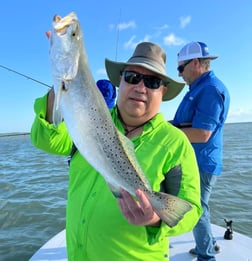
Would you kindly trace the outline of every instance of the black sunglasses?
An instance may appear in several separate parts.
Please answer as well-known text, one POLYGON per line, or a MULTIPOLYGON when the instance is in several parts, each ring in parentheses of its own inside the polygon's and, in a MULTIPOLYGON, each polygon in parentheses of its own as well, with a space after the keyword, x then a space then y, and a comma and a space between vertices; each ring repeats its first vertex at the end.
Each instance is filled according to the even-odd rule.
POLYGON ((121 74, 124 78, 124 81, 130 84, 135 85, 142 81, 143 80, 145 86, 150 89, 158 89, 163 83, 162 79, 159 78, 155 76, 145 75, 132 71, 122 71, 121 74))
POLYGON ((177 69, 179 73, 183 73, 184 70, 186 66, 187 65, 194 59, 191 59, 189 60, 183 64, 177 67, 177 69))

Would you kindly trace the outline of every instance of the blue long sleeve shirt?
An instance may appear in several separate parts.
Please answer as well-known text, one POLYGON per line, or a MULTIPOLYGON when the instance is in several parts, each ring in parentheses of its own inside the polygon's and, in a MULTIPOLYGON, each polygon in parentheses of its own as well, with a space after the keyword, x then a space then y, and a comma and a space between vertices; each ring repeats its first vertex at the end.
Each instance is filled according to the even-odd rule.
POLYGON ((223 127, 229 110, 230 98, 228 90, 222 82, 215 75, 213 71, 210 71, 205 73, 189 86, 189 90, 184 97, 178 108, 173 121, 173 124, 177 126, 184 126, 191 125, 192 128, 197 128, 212 131, 212 134, 207 143, 191 143, 195 151, 200 172, 202 172, 217 175, 221 175, 222 165, 223 141, 223 127))

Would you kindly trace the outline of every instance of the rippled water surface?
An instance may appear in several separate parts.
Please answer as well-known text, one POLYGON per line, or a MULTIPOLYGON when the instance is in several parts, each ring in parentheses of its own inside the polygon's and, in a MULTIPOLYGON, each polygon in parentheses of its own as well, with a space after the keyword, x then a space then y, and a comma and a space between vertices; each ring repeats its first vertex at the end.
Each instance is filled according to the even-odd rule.
MULTIPOLYGON (((67 158, 47 154, 33 147, 30 141, 29 135, 20 135, 16 136, 0 136, 0 261, 27 261, 38 248, 53 236, 65 227, 65 211, 68 176, 67 158)), ((226 124, 224 135, 224 167, 222 175, 218 180, 212 194, 211 203, 212 222, 225 227, 224 218, 233 220, 233 226, 235 231, 239 232, 252 237, 252 224, 251 220, 252 208, 252 123, 239 123, 235 124, 226 124)))

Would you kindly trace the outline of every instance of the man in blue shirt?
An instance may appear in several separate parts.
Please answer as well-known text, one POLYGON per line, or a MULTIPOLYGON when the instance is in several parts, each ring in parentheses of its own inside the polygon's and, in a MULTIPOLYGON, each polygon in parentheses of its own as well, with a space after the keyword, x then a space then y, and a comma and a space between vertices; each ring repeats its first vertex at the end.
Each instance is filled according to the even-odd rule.
POLYGON ((197 255, 197 261, 209 260, 215 261, 215 254, 219 252, 220 248, 212 235, 210 217, 210 213, 208 204, 212 189, 216 181, 217 177, 221 174, 222 166, 223 134, 223 128, 228 112, 230 100, 228 91, 224 84, 218 79, 210 68, 210 64, 211 60, 215 59, 219 56, 209 54, 207 44, 200 42, 192 42, 185 45, 178 54, 178 70, 179 74, 189 86, 189 90, 184 97, 178 108, 172 123, 184 132, 190 140, 195 151, 200 172, 201 184, 201 202, 203 209, 203 214, 193 231, 196 247, 188 251, 193 255, 197 255))

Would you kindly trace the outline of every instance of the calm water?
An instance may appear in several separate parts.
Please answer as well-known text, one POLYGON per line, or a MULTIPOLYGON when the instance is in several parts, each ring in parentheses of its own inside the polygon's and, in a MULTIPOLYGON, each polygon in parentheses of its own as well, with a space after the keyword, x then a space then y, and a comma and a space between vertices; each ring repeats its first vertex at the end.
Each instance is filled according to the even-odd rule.
MULTIPOLYGON (((0 261, 27 261, 36 250, 49 239, 64 228, 65 224, 65 210, 68 175, 68 170, 66 158, 47 154, 33 147, 30 141, 29 135, 20 135, 22 136, 0 137, 0 261)), ((235 231, 239 232, 252 237, 252 152, 252 123, 240 123, 238 124, 228 124, 225 126, 224 141, 224 167, 222 176, 219 178, 213 192, 211 200, 212 222, 225 227, 224 218, 233 220, 233 227, 235 231)))

